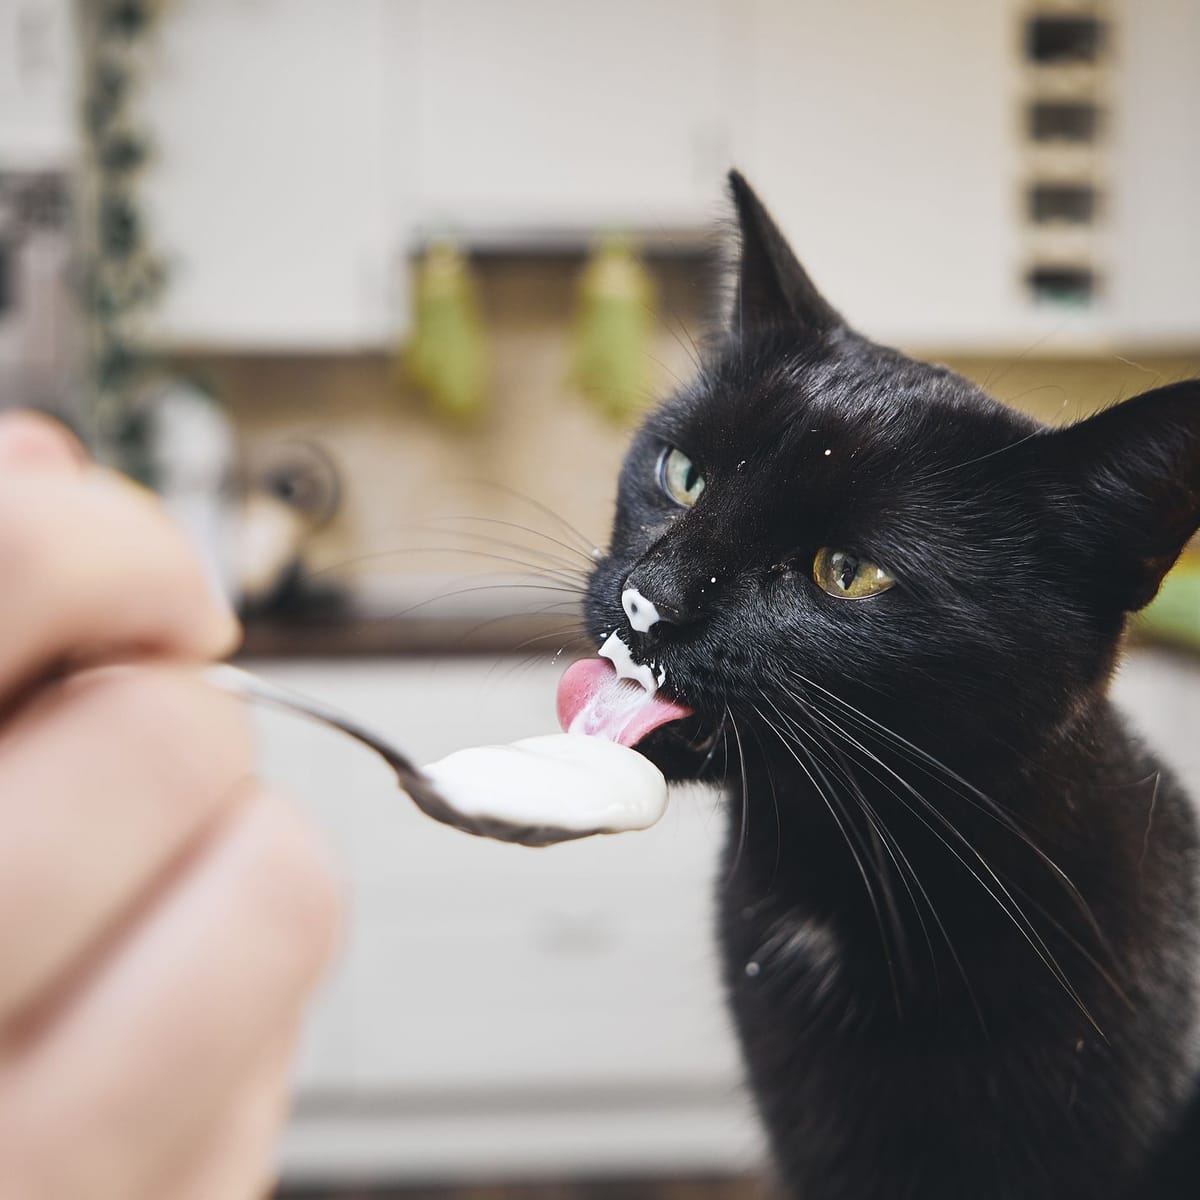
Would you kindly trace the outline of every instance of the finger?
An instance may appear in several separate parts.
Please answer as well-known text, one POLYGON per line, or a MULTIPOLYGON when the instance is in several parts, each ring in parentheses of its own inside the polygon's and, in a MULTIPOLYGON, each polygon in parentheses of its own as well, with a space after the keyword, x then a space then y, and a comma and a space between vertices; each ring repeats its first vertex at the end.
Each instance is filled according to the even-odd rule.
POLYGON ((0 414, 0 470, 23 469, 50 469, 77 472, 87 463, 87 454, 80 442, 63 426, 50 418, 35 412, 18 411, 0 414))
POLYGON ((287 1037, 267 1054, 252 1078, 240 1087, 237 1097, 219 1115, 214 1129, 190 1148, 185 1160, 173 1166, 156 1182, 152 1197, 169 1196, 174 1200, 254 1200, 266 1196, 276 1174, 276 1147, 289 1107, 292 1058, 295 1050, 295 1031, 290 1029, 287 1037))
POLYGON ((222 818, 252 770, 254 753, 247 715, 241 702, 203 684, 187 669, 136 667, 92 671, 51 688, 0 734, 0 957, 0 1029, 71 969, 97 939, 120 919, 191 844, 222 818))
POLYGON ((325 859, 307 828, 285 803, 267 794, 257 794, 169 887, 34 1044, 12 1054, 0 1073, 0 1125, 19 1157, 1 1182, 34 1180, 41 1186, 10 1194, 143 1196, 143 1183, 161 1174, 214 1125, 256 1055, 296 1019, 297 1010, 328 959, 341 916, 338 894, 325 859), (70 1157, 60 1154, 65 1139, 73 1147, 70 1157))
POLYGON ((185 537, 143 489, 96 468, 72 479, 53 472, 0 472, 0 630, 0 694, 9 693, 63 657, 91 661, 138 653, 167 653, 182 657, 220 656, 232 649, 238 630, 229 607, 216 596, 185 537))

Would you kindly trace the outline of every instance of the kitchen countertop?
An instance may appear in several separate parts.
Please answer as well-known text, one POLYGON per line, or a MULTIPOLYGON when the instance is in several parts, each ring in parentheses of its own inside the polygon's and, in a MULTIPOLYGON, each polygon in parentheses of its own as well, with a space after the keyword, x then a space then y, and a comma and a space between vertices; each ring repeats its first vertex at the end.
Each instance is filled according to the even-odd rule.
POLYGON ((488 576, 485 581, 468 576, 415 576, 404 578, 359 581, 351 592, 336 589, 266 613, 246 615, 239 658, 360 658, 423 655, 456 656, 471 654, 553 654, 561 648, 569 652, 593 648, 580 638, 581 623, 577 604, 567 599, 552 602, 549 613, 538 601, 531 602, 526 579, 488 576))
MULTIPOLYGON (((593 649, 575 615, 540 615, 502 607, 468 612, 430 608, 424 612, 389 614, 378 611, 357 611, 352 608, 324 615, 276 615, 249 617, 244 620, 244 640, 237 654, 241 658, 360 658, 417 655, 457 656, 471 654, 553 654, 560 650, 569 655, 593 649)), ((1182 666, 1193 663, 1200 672, 1200 653, 1189 647, 1165 644, 1135 633, 1129 643, 1131 652, 1151 651, 1177 658, 1182 666)))
POLYGON ((339 617, 335 619, 267 617, 247 619, 238 658, 275 659, 306 658, 355 658, 424 655, 452 656, 485 653, 525 653, 552 654, 562 646, 567 653, 590 647, 563 619, 511 614, 488 617, 339 617))
MULTIPOLYGON (((582 631, 581 598, 564 587, 547 605, 544 580, 533 583, 528 575, 501 572, 484 574, 424 574, 370 576, 301 589, 287 605, 243 618, 244 639, 239 658, 354 658, 413 656, 454 657, 471 654, 576 654, 596 649, 582 631)), ((1130 651, 1157 650, 1200 668, 1200 649, 1151 637, 1134 622, 1129 635, 1130 651)))

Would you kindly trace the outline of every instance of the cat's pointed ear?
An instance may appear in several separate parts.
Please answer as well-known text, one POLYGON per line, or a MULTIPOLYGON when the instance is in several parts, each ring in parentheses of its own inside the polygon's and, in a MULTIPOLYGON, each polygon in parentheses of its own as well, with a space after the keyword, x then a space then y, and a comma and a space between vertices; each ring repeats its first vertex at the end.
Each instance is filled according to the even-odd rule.
POLYGON ((727 177, 736 212, 740 235, 740 254, 737 273, 737 287, 732 316, 733 333, 738 336, 770 329, 781 329, 817 335, 843 323, 839 315, 819 293, 760 200, 740 173, 734 169, 727 177))
POLYGON ((1165 575, 1200 525, 1200 379, 1155 389, 1107 409, 1075 425, 1049 435, 1046 442, 1052 454, 1056 473, 1069 484, 1065 517, 1069 520, 1072 536, 1084 549, 1097 569, 1095 584, 1111 594, 1124 611, 1135 611, 1153 599, 1165 575))

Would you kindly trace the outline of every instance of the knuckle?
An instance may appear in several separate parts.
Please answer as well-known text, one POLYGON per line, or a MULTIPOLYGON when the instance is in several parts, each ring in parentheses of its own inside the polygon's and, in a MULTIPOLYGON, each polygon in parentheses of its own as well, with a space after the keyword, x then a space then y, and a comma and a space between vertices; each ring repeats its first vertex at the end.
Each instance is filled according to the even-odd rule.
POLYGON ((235 625, 230 614, 217 599, 200 553, 158 498, 127 479, 117 476, 104 476, 91 482, 96 493, 95 509, 103 513, 103 526, 111 535, 120 534, 124 564, 138 579, 143 593, 154 605, 155 622, 171 641, 191 645, 202 639, 201 631, 213 630, 215 617, 224 634, 235 625))
POLYGON ((186 669, 154 666, 99 668, 74 677, 68 684, 97 726, 122 744, 134 743, 145 770, 153 773, 173 793, 213 802, 226 796, 252 769, 255 755, 251 725, 243 703, 210 687, 186 669))
POLYGON ((86 459, 85 451, 79 441, 64 425, 44 414, 30 410, 11 410, 0 416, 0 461, 6 465, 67 466, 80 467, 86 459))
POLYGON ((0 574, 9 579, 40 580, 45 574, 51 551, 51 540, 45 536, 43 515, 46 507, 39 496, 33 497, 38 503, 31 503, 26 491, 32 491, 10 481, 0 482, 0 574))

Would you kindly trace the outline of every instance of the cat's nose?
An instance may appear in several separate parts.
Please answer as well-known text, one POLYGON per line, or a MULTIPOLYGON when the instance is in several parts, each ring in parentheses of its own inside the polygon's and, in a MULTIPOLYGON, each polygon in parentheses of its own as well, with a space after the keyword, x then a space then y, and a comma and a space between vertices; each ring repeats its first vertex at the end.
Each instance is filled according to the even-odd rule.
POLYGON ((675 625, 685 623, 687 615, 677 603, 672 603, 665 597, 661 595, 652 598, 644 594, 631 580, 627 580, 621 596, 622 606, 633 630, 642 634, 648 634, 656 626, 663 623, 675 625))

